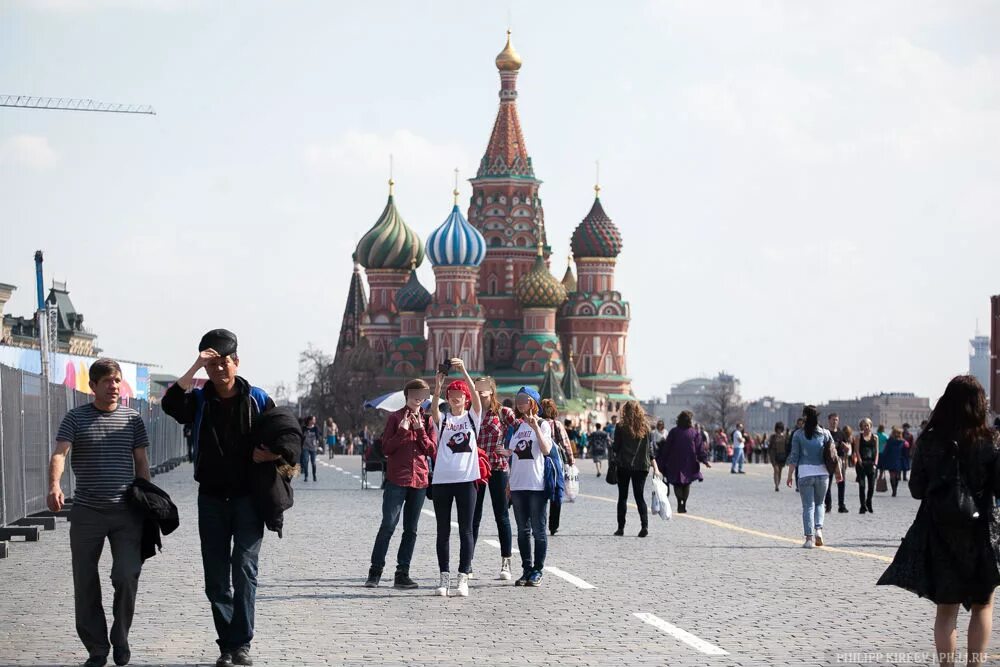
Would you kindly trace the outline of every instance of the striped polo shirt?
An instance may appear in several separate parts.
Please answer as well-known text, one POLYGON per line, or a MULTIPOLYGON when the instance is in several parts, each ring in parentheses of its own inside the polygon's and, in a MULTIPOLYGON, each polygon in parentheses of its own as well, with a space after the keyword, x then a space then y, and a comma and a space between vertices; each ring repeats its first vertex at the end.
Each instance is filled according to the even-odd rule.
POLYGON ((149 446, 146 429, 139 413, 133 409, 119 405, 113 412, 99 411, 92 403, 70 410, 62 421, 56 440, 71 442, 71 466, 76 479, 73 503, 96 509, 114 509, 124 506, 124 494, 135 478, 133 449, 149 446))

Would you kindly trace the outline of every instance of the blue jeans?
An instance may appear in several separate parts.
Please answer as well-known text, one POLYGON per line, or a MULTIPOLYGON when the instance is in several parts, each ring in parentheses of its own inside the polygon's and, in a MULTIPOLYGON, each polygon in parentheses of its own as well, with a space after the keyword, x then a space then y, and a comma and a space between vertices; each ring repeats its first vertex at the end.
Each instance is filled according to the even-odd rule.
POLYGON ((220 649, 227 651, 249 646, 254 634, 255 597, 257 588, 258 558, 263 537, 264 521, 254 505, 252 496, 224 498, 198 493, 198 522, 205 579, 205 592, 210 601, 220 649))
POLYGON ((409 570, 417 536, 417 528, 427 490, 400 486, 386 480, 383 493, 382 510, 382 521, 377 534, 371 558, 371 565, 381 570, 385 565, 385 560, 391 538, 397 526, 401 513, 403 516, 403 532, 397 556, 397 569, 409 570))
POLYGON ((544 568, 547 549, 547 535, 546 530, 547 520, 548 500, 544 491, 512 491, 511 496, 517 529, 517 540, 522 562, 522 567, 525 573, 535 570, 540 571, 544 568), (534 556, 532 559, 532 536, 534 540, 534 556))
POLYGON ((812 475, 800 478, 798 484, 802 508, 802 518, 805 537, 814 536, 816 530, 822 530, 825 512, 825 498, 829 483, 827 475, 812 475))
POLYGON ((742 472, 745 459, 744 447, 734 447, 733 453, 731 470, 742 472))
POLYGON ((314 482, 316 479, 316 460, 317 452, 314 450, 310 450, 303 448, 300 459, 300 464, 302 468, 302 472, 304 476, 304 480, 307 481, 308 477, 309 464, 312 463, 312 471, 314 482))

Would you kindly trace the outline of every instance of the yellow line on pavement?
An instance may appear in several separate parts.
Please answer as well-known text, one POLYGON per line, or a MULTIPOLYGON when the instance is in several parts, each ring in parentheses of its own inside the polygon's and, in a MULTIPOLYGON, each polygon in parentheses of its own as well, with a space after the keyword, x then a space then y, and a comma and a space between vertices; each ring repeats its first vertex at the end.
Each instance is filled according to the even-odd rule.
MULTIPOLYGON (((673 516, 701 522, 725 529, 792 544, 800 544, 799 539, 778 535, 746 528, 718 520, 694 515, 687 513, 679 514, 675 512, 673 516)), ((822 546, 819 550, 856 556, 887 562, 892 562, 892 558, 877 554, 828 546, 822 546)), ((608 497, 581 493, 577 495, 581 497, 613 503, 618 503, 615 499, 608 497)), ((636 508, 635 503, 628 503, 629 507, 636 508)))

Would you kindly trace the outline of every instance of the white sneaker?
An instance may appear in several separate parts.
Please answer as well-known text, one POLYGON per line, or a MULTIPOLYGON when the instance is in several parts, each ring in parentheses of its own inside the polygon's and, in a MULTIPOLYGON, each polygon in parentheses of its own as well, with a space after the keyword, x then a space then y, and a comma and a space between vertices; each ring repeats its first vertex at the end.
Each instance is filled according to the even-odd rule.
POLYGON ((812 549, 815 545, 813 537, 809 535, 805 540, 802 547, 806 549, 812 549))
POLYGON ((458 576, 457 591, 457 595, 461 597, 468 597, 469 593, 469 575, 464 573, 459 573, 458 576))
POLYGON ((815 546, 820 547, 824 545, 823 537, 821 529, 817 529, 815 536, 815 546))
POLYGON ((499 575, 499 580, 508 581, 512 579, 511 566, 511 558, 502 558, 502 562, 501 569, 499 575))
POLYGON ((447 597, 450 584, 450 573, 446 572, 440 572, 440 583, 439 587, 435 590, 437 596, 447 597))

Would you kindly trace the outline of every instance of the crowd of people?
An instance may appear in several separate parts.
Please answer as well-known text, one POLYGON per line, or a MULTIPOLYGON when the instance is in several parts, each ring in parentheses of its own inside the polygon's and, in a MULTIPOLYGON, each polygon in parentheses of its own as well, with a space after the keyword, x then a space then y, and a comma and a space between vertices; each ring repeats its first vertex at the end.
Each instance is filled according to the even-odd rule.
MULTIPOLYGON (((899 586, 936 602, 935 639, 944 665, 955 652, 958 607, 970 608, 969 656, 984 656, 991 635, 993 594, 1000 581, 1000 455, 996 427, 989 429, 984 390, 972 376, 955 377, 917 433, 906 424, 886 430, 863 418, 855 430, 831 413, 821 427, 818 409, 808 405, 793 429, 778 423, 769 436, 746 434, 740 426, 711 440, 690 412, 682 412, 669 430, 661 420, 653 428, 637 401, 626 402, 618 418, 585 434, 531 387, 521 387, 510 408, 499 403, 493 378, 471 378, 461 359, 453 359, 436 375, 433 387, 419 378, 404 384, 405 407, 389 415, 379 442, 388 467, 382 497, 382 520, 375 539, 366 586, 379 587, 393 532, 404 519, 392 585, 405 590, 419 587, 409 574, 423 502, 430 498, 436 519, 437 595, 467 597, 485 498, 488 493, 501 549, 496 578, 527 589, 542 586, 551 537, 558 532, 567 474, 584 455, 618 488, 616 537, 625 535, 630 488, 640 522, 639 538, 650 534, 645 489, 651 472, 676 490, 677 513, 686 513, 691 487, 719 455, 722 442, 732 475, 742 473, 748 450, 758 446, 774 470, 774 489, 796 486, 800 496, 806 549, 824 545, 823 524, 837 484, 838 511, 847 513, 846 482, 851 467, 855 468, 860 514, 873 514, 873 490, 883 485, 895 495, 902 480, 922 504, 881 584, 899 586), (452 577, 452 506, 457 508, 459 547, 456 577, 452 577), (512 563, 515 536, 520 557, 519 574, 512 563)), ((192 428, 194 475, 198 483, 198 527, 206 593, 217 636, 219 667, 252 664, 258 560, 265 528, 282 535, 283 511, 291 506, 291 480, 299 474, 316 481, 316 455, 336 441, 335 427, 310 417, 303 422, 239 375, 236 335, 216 329, 203 336, 195 364, 163 395, 163 412, 192 428), (204 387, 194 387, 194 375, 204 368, 210 379, 204 387)), ((150 482, 146 433, 139 413, 119 404, 122 373, 115 361, 100 359, 88 372, 94 402, 71 410, 61 424, 50 464, 48 506, 58 512, 66 505, 60 483, 70 449, 76 481, 70 536, 77 632, 89 655, 85 667, 104 667, 110 653, 117 666, 130 663, 128 638, 143 561, 155 553, 161 535, 178 528, 177 510, 167 495, 150 482), (111 542, 114 621, 109 633, 101 600, 97 565, 105 540, 111 542)))

